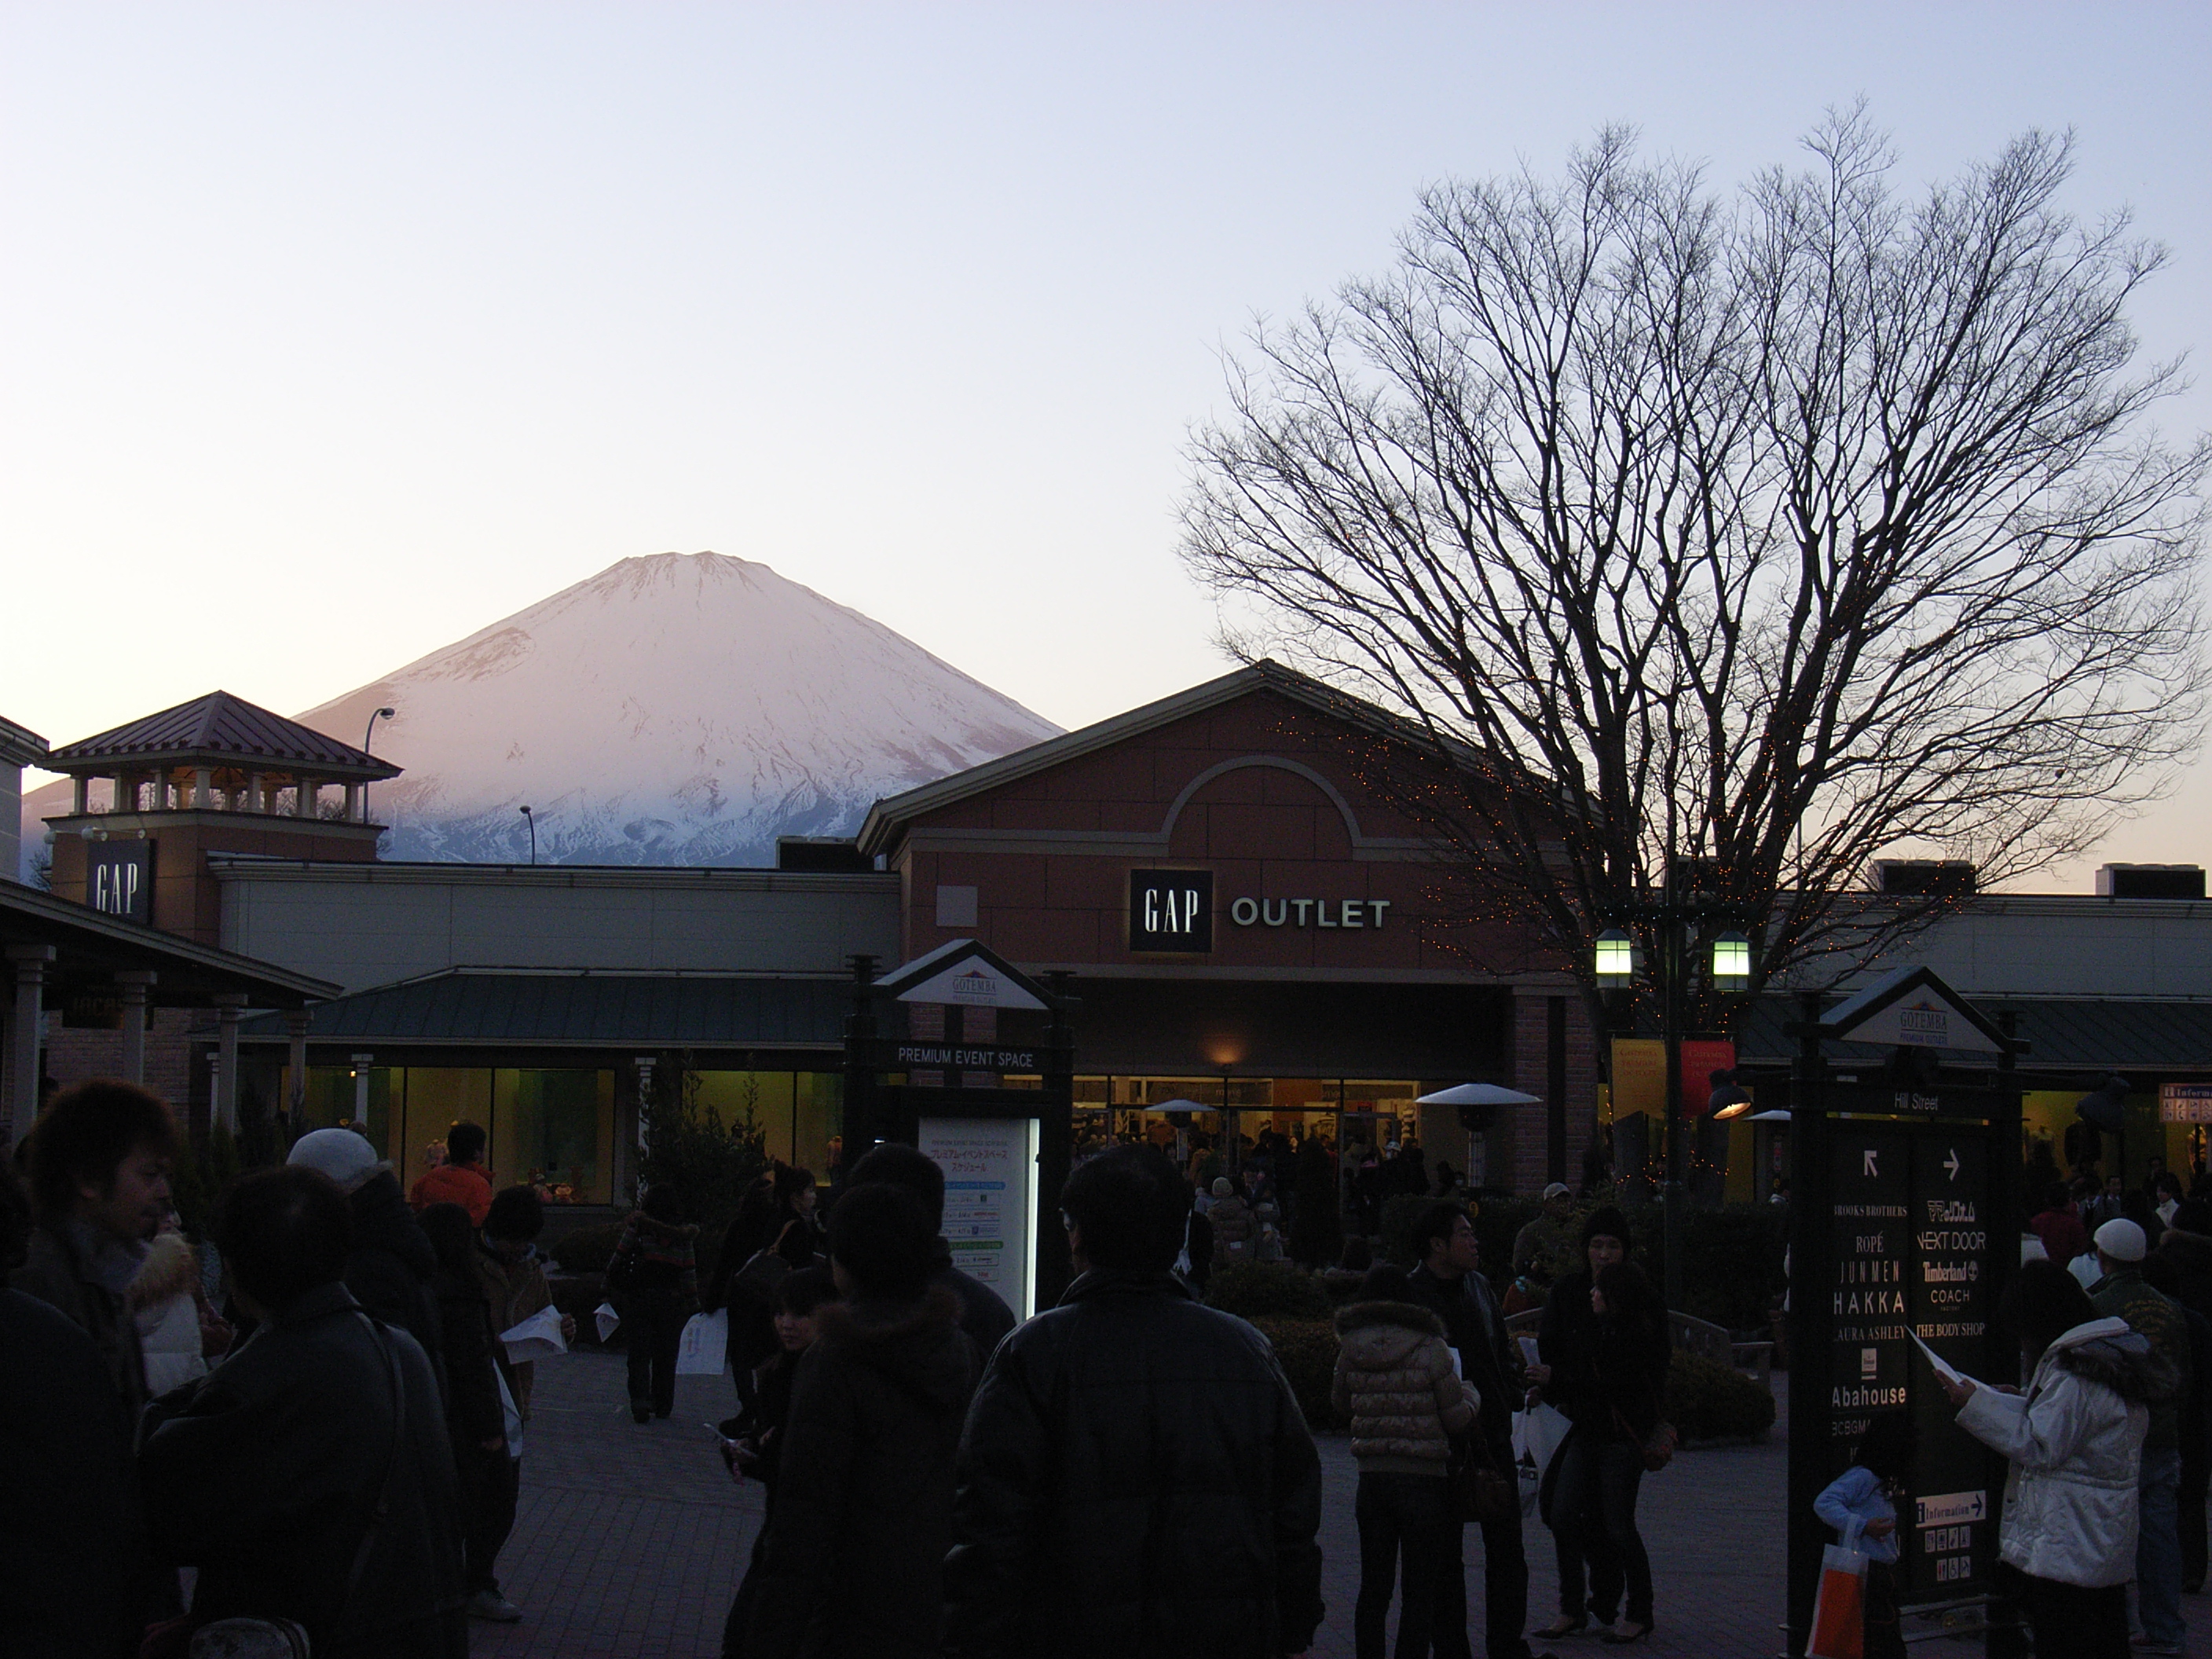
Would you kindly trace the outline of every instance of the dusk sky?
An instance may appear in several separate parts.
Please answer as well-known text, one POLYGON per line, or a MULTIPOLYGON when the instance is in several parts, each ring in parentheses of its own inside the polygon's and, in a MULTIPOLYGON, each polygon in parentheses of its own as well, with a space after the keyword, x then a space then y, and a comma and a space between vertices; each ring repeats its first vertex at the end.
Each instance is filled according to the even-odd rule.
MULTIPOLYGON (((2211 32, 2203 6, 1305 6, 105 5, 0 5, 0 498, 8 611, 0 713, 59 744, 219 686, 287 714, 311 707, 630 555, 708 550, 752 558, 868 614, 1063 726, 1083 724, 1221 672, 1212 609, 1174 556, 1187 428, 1220 406, 1221 354, 1249 323, 1383 265, 1425 181, 1529 165, 1549 174, 1603 121, 1639 124, 1647 149, 1699 158, 1725 184, 1784 161, 1825 107, 1867 95, 1911 184, 1953 173, 2027 126, 2076 129, 2081 164, 2068 201, 2087 216, 2126 205, 2173 256, 2134 313, 2148 357, 2204 354, 2212 319, 2211 32)), ((2176 798, 2046 884, 2081 891, 2103 858, 2207 862, 2212 766, 2201 763, 2176 798)), ((2212 386, 2165 410, 2176 435, 2212 425, 2212 386)))

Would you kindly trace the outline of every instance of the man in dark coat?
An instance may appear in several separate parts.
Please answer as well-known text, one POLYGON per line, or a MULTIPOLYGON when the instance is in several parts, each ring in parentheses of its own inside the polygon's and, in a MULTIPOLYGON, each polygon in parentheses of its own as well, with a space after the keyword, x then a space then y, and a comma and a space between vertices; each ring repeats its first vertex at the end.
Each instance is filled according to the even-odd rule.
POLYGON ((1156 1148, 1115 1148, 1079 1167, 1060 1194, 1077 1278, 1060 1305, 1019 1327, 994 1353, 963 1434, 953 1549, 945 1565, 948 1659, 1121 1659, 1130 1655, 1264 1659, 1304 1652, 1320 1621, 1321 1463, 1297 1401, 1264 1336, 1241 1320, 1200 1305, 1172 1272, 1189 1190, 1156 1148))
POLYGON ((860 1170, 830 1217, 832 1270, 847 1301, 817 1308, 818 1337, 798 1364, 777 1474, 775 1510, 761 1557, 758 1592, 744 1652, 757 1659, 933 1659, 939 1653, 956 1454, 976 1372, 972 1346, 957 1325, 958 1304, 951 1291, 931 1281, 933 1231, 920 1205, 901 1187, 860 1181, 860 1170))
POLYGON ((975 1346, 979 1371, 1000 1341, 1018 1323, 1018 1315, 997 1292, 954 1266, 951 1248, 942 1235, 945 1187, 945 1173, 933 1159, 913 1148, 893 1143, 877 1146, 861 1158, 852 1176, 853 1184, 883 1182, 902 1188, 917 1200, 933 1234, 931 1282, 950 1290, 960 1301, 960 1325, 975 1346))
POLYGON ((295 1142, 286 1161, 291 1165, 314 1169, 329 1176, 348 1197, 352 1231, 343 1279, 347 1289, 364 1309, 385 1323, 407 1331, 437 1365, 441 1357, 441 1317, 433 1284, 437 1265, 434 1252, 388 1165, 378 1159, 371 1142, 350 1129, 328 1128, 312 1131, 295 1142))
MULTIPOLYGON (((1412 1239, 1421 1261, 1407 1279, 1413 1298, 1443 1320, 1449 1343, 1461 1355, 1462 1377, 1478 1389, 1481 1401, 1476 1427, 1495 1468, 1512 1471, 1512 1416, 1528 1389, 1521 1349, 1507 1333, 1494 1294, 1480 1269, 1480 1246, 1463 1205, 1443 1200, 1424 1210, 1416 1220, 1412 1239)), ((1532 1651, 1524 1632, 1528 1602, 1526 1554, 1518 1505, 1507 1516, 1481 1524, 1484 1542, 1486 1650, 1491 1659, 1528 1659, 1532 1651)), ((1446 1575, 1442 1589, 1445 1600, 1434 1618, 1436 1652, 1447 1659, 1468 1654, 1464 1572, 1446 1575)))
POLYGON ((58 1095, 34 1126, 30 1140, 32 1175, 38 1218, 23 1263, 10 1276, 14 1287, 50 1304, 91 1337, 102 1356, 118 1395, 133 1417, 148 1397, 140 1337, 125 1294, 171 1203, 167 1172, 176 1141, 173 1121, 164 1103, 135 1085, 94 1079, 58 1095))
POLYGON ((219 1232, 237 1297, 258 1323, 253 1335, 207 1378, 156 1402, 138 1463, 154 1547, 170 1561, 198 1568, 193 1611, 200 1618, 289 1617, 306 1626, 318 1659, 460 1659, 467 1652, 453 1468, 435 1376, 419 1345, 405 1333, 374 1324, 340 1282, 349 1225, 346 1200, 332 1182, 313 1170, 288 1166, 243 1177, 225 1200, 219 1232))
MULTIPOLYGON (((14 1659, 124 1659, 137 1651, 143 1585, 129 1421, 100 1352, 90 1336, 50 1305, 15 1290, 0 1290, 0 1650, 14 1659)), ((29 1235, 29 1206, 10 1170, 0 1164, 0 1271, 21 1265, 29 1235)))

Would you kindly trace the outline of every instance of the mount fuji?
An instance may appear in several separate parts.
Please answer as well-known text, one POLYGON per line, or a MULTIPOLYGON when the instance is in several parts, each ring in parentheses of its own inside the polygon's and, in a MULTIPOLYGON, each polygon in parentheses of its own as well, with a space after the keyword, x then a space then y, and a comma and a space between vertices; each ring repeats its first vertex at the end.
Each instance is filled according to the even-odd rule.
POLYGON ((306 726, 356 744, 374 709, 398 711, 375 727, 374 750, 406 770, 371 790, 372 816, 391 826, 381 852, 389 860, 520 862, 529 855, 529 829, 518 808, 532 806, 540 863, 773 866, 777 836, 852 835, 875 800, 1057 735, 1060 728, 874 621, 750 561, 705 552, 632 557, 385 677, 296 716, 306 726))

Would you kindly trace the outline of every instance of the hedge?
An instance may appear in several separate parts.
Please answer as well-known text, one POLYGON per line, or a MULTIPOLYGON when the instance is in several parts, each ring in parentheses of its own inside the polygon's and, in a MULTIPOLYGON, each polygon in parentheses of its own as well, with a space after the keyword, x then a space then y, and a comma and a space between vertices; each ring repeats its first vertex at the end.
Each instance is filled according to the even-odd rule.
POLYGON ((1268 1338, 1310 1426, 1320 1430, 1348 1428, 1348 1420, 1338 1418, 1330 1406, 1330 1391, 1340 1344, 1331 1320, 1261 1316, 1250 1321, 1268 1338))
POLYGON ((1669 1368, 1665 1391, 1667 1416, 1686 1443, 1763 1437, 1776 1419, 1776 1405, 1771 1393, 1739 1370, 1699 1354, 1676 1349, 1669 1368))
POLYGON ((1211 1275, 1204 1299, 1207 1305, 1256 1322, 1267 1319, 1329 1322, 1335 1305, 1328 1291, 1313 1273, 1289 1263, 1242 1262, 1219 1268, 1211 1275))

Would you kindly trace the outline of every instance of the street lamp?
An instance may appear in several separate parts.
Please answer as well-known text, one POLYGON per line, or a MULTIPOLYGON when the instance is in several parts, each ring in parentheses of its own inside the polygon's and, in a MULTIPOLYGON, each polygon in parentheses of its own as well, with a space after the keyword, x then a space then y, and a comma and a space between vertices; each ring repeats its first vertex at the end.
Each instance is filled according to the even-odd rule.
POLYGON ((1619 991, 1628 989, 1641 966, 1641 952, 1630 935, 1619 928, 1610 928, 1599 935, 1595 943, 1595 975, 1601 990, 1619 991))
MULTIPOLYGON (((396 709, 391 707, 381 707, 373 711, 368 720, 362 748, 364 754, 370 752, 370 743, 377 720, 396 717, 396 709)), ((362 823, 371 822, 368 803, 369 781, 364 778, 361 787, 361 811, 362 823)))
POLYGON ((534 819, 532 807, 525 804, 518 808, 529 828, 530 842, 530 864, 534 867, 536 861, 536 852, 534 819))
MULTIPOLYGON (((1691 969, 1690 935, 1695 927, 1708 921, 1735 920, 1732 913, 1696 895, 1678 902, 1674 892, 1674 870, 1671 860, 1661 901, 1622 907, 1620 921, 1650 924, 1659 940, 1658 988, 1665 1063, 1664 1181, 1662 1186, 1666 1297, 1671 1308, 1682 1306, 1683 1107, 1681 1070, 1682 1001, 1691 969)), ((1595 939, 1592 963, 1595 981, 1604 991, 1628 990, 1643 968, 1643 957, 1631 933, 1613 924, 1595 939)), ((1710 984, 1717 994, 1733 994, 1749 989, 1752 969, 1750 941, 1742 933, 1731 931, 1711 939, 1705 966, 1710 984)), ((1729 1115, 1748 1107, 1715 1094, 1712 1103, 1732 1109, 1729 1115)))

